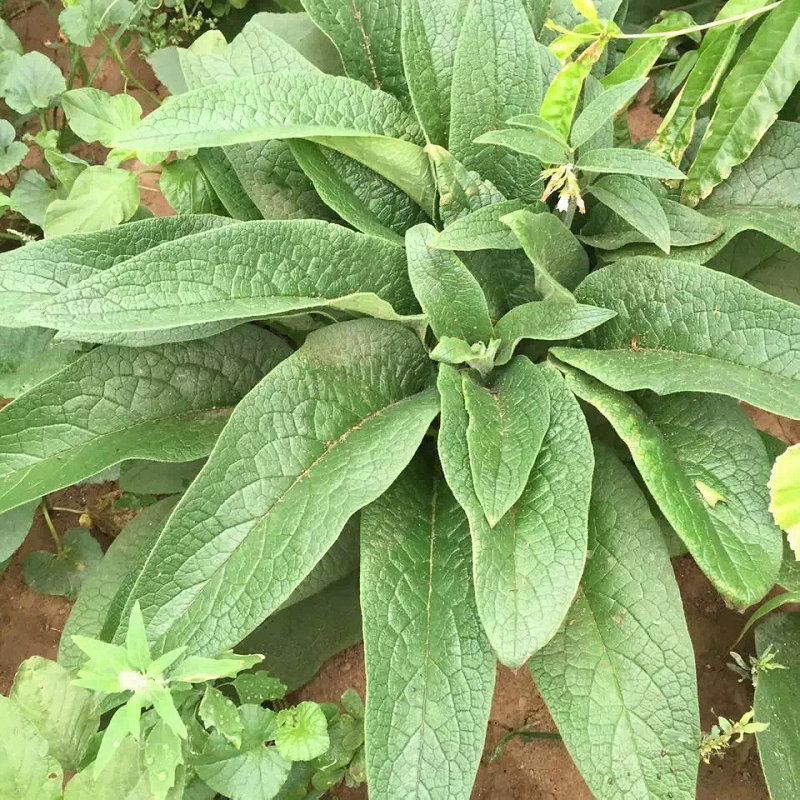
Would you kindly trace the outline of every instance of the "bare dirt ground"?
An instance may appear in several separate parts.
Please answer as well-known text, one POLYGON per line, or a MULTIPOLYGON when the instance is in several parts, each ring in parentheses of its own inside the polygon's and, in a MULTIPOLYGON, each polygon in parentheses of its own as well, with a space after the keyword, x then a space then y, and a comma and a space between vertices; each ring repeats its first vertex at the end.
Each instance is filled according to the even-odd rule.
MULTIPOLYGON (((498 666, 497 683, 489 724, 484 760, 479 769, 473 796, 474 800, 591 800, 592 796, 560 741, 538 740, 528 744, 512 739, 500 757, 489 763, 488 755, 505 732, 525 726, 551 732, 556 729, 527 669, 514 672, 498 666)), ((752 705, 752 691, 725 667, 731 645, 747 617, 726 608, 717 593, 688 556, 673 561, 683 599, 691 637, 695 647, 702 725, 707 730, 720 714, 737 718, 752 705)), ((38 595, 25 585, 21 567, 29 551, 52 548, 52 540, 38 512, 28 537, 0 579, 0 692, 7 693, 19 663, 33 654, 55 659, 60 636, 71 605, 65 598, 38 595)), ((722 760, 700 768, 698 800, 769 800, 751 737, 722 760)), ((317 700, 335 700, 350 686, 364 693, 363 647, 356 645, 328 661, 314 679, 297 693, 299 697, 317 700)), ((66 51, 52 46, 58 31, 53 17, 42 7, 37 5, 11 22, 27 49, 38 49, 59 61, 66 51)), ((67 489, 50 497, 54 504, 78 509, 95 502, 112 487, 106 486, 67 489)), ((754 410, 753 419, 762 428, 787 441, 800 441, 800 424, 778 419, 754 410)), ((631 110, 631 131, 635 140, 649 136, 660 120, 642 101, 631 110)), ((100 72, 100 87, 113 92, 124 88, 116 67, 110 62, 100 72)), ((129 58, 130 69, 153 92, 160 88, 146 64, 129 58)), ((142 191, 142 199, 158 215, 172 213, 158 193, 142 191)), ((54 512, 54 523, 61 532, 76 525, 74 514, 54 512)), ((365 788, 354 790, 337 787, 334 792, 342 800, 365 800, 365 788)), ((743 653, 753 653, 752 634, 736 648, 743 653)), ((102 150, 88 144, 84 157, 95 158, 102 150)), ((152 107, 146 96, 132 90, 146 111, 152 107)), ((142 177, 153 185, 158 176, 149 175, 142 177)), ((98 537, 105 546, 109 540, 101 533, 98 537)))

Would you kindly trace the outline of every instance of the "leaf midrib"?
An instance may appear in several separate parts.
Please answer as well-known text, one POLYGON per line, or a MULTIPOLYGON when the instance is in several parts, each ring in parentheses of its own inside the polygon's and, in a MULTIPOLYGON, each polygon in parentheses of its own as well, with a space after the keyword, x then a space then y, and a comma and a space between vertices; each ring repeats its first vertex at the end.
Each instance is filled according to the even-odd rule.
MULTIPOLYGON (((204 590, 218 574, 224 570, 233 557, 252 534, 255 529, 263 525, 277 507, 282 504, 296 486, 330 453, 340 444, 345 443, 353 432, 397 407, 411 400, 436 391, 435 389, 426 389, 392 402, 367 415, 350 427, 336 439, 328 442, 321 453, 297 476, 290 486, 281 492, 265 512, 252 522, 247 532, 230 552, 227 560, 221 567, 217 568, 204 579, 202 587, 180 615, 184 618, 203 596, 204 590)), ((137 578, 131 589, 126 605, 127 609, 143 574, 144 574, 170 525, 170 521, 179 513, 186 498, 185 494, 183 499, 175 508, 160 532, 138 573, 137 578)), ((164 641, 175 623, 171 623, 164 633, 159 636, 160 641, 164 641)), ((292 593, 290 589, 286 597, 292 593)))

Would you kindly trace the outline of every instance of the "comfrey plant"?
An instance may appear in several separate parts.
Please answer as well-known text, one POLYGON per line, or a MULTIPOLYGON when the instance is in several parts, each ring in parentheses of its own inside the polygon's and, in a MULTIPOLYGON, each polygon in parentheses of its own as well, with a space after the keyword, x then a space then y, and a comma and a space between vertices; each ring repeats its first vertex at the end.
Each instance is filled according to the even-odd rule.
POLYGON ((800 419, 800 268, 796 182, 800 124, 777 118, 800 77, 800 0, 761 5, 731 0, 708 25, 697 26, 684 12, 668 14, 642 33, 622 34, 625 5, 618 2, 541 4, 519 0, 305 0, 304 14, 256 16, 224 49, 177 51, 170 79, 175 96, 136 126, 119 128, 110 144, 124 152, 180 151, 182 167, 198 177, 194 196, 215 201, 218 213, 131 222, 111 231, 44 239, 1 257, 3 325, 58 330, 58 338, 97 346, 23 394, 0 413, 0 510, 10 510, 125 459, 181 462, 211 456, 164 523, 136 549, 96 627, 106 642, 122 642, 132 609, 140 607, 154 658, 177 647, 203 657, 233 647, 270 654, 258 639, 266 624, 300 607, 328 638, 328 654, 353 640, 332 641, 347 615, 362 615, 366 665, 366 773, 371 798, 468 798, 484 741, 497 663, 530 669, 572 756, 597 798, 692 798, 701 753, 694 659, 669 556, 687 550, 729 605, 744 608, 797 577, 768 509, 767 482, 777 445, 754 430, 737 401, 800 419), (643 148, 627 142, 623 112, 668 44, 704 33, 695 60, 658 134, 643 148), (361 592, 330 595, 359 568, 361 592), (350 540, 360 526, 360 554, 340 544, 350 540))

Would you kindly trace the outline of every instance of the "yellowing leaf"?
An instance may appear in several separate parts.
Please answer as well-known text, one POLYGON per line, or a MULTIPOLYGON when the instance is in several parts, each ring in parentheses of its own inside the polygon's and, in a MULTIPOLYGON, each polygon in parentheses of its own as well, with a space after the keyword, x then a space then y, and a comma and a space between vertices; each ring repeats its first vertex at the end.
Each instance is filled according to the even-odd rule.
POLYGON ((707 504, 712 508, 716 506, 719 501, 725 502, 724 496, 703 482, 698 480, 695 481, 695 486, 700 493, 707 504))
POLYGON ((778 457, 774 463, 769 483, 770 495, 770 509, 777 524, 786 531, 789 544, 795 555, 796 560, 800 561, 800 444, 795 444, 778 457))

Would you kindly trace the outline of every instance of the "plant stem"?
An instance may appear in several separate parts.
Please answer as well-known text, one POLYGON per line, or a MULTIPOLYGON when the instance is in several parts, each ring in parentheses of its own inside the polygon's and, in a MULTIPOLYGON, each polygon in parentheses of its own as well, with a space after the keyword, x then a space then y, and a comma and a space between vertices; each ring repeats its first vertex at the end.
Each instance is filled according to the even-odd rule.
POLYGON ((44 519, 54 541, 57 555, 61 556, 63 553, 63 545, 60 537, 52 521, 45 498, 42 498, 41 503, 41 508, 44 519))
POLYGON ((100 36, 103 40, 109 53, 117 64, 122 74, 130 85, 146 94, 150 99, 158 105, 161 105, 161 100, 134 77, 128 68, 119 50, 105 32, 101 31, 100 36))
POLYGON ((782 0, 777 1, 763 7, 722 19, 718 19, 704 24, 677 30, 660 32, 635 34, 624 34, 613 36, 610 38, 632 40, 662 38, 672 38, 717 27, 728 24, 743 21, 774 9, 781 5, 782 0))

